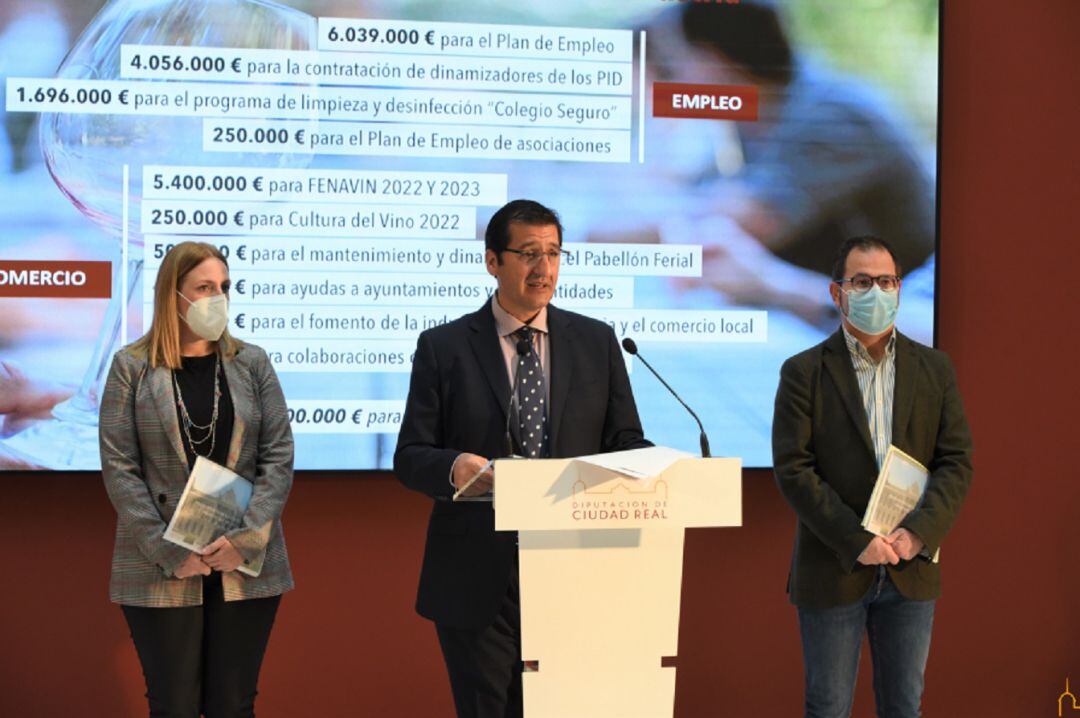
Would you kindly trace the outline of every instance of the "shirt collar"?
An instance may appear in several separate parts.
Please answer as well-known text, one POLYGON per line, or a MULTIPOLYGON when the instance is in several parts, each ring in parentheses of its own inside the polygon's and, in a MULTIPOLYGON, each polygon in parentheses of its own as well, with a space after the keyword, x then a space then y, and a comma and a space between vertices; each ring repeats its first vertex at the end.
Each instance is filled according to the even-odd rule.
MULTIPOLYGON (((525 324, 502 308, 497 299, 497 293, 491 298, 491 306, 499 337, 505 337, 519 330, 525 324)), ((547 319, 547 308, 545 305, 527 326, 543 334, 548 334, 547 319)))
MULTIPOLYGON (((846 344, 850 353, 872 363, 876 363, 869 353, 865 346, 855 337, 851 334, 843 323, 841 324, 846 344)), ((886 346, 886 350, 883 359, 890 360, 894 358, 897 332, 894 326, 891 330, 890 336, 886 346)))

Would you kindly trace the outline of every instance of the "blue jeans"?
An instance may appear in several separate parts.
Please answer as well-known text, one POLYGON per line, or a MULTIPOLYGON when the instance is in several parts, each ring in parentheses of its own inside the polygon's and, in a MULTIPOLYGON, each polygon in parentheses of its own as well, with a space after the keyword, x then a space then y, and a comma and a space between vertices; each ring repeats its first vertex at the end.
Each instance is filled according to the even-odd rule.
POLYGON ((873 681, 877 715, 881 718, 918 718, 933 621, 934 601, 913 601, 902 596, 881 566, 874 584, 865 596, 854 604, 828 609, 798 608, 805 672, 805 718, 848 718, 851 712, 864 630, 868 634, 873 664, 873 681))

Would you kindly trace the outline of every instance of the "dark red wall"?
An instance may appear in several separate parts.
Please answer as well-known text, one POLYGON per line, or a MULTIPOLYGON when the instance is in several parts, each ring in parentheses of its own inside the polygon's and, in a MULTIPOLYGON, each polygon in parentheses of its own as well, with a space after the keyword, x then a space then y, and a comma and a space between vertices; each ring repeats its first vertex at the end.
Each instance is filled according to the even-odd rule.
MULTIPOLYGON (((1080 11, 1077 0, 947 0, 944 30, 944 72, 940 342, 956 362, 976 443, 976 480, 960 520, 944 547, 945 595, 939 603, 925 697, 928 716, 1052 716, 1066 676, 1080 689, 1080 569, 1077 552, 1080 483, 1075 456, 1079 383, 1076 379, 1080 220, 1080 11)), ((449 716, 450 696, 432 629, 411 611, 428 503, 388 478, 303 475, 297 482, 284 520, 299 589, 284 600, 263 673, 259 716, 449 716)), ((140 670, 118 608, 107 602, 107 574, 115 518, 98 480, 90 476, 6 475, 0 483, 0 715, 105 718, 145 715, 140 670)), ((793 716, 801 710, 801 664, 794 614, 783 592, 793 523, 767 472, 746 474, 744 528, 690 531, 687 541, 677 703, 678 716, 793 716)), ((855 716, 872 714, 865 659, 855 716)))

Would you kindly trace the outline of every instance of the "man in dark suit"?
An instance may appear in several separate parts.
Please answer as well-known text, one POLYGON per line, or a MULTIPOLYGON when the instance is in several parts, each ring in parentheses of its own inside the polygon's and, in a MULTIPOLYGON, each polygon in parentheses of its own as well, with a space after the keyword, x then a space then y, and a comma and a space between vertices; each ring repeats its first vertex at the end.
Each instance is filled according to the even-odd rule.
POLYGON ((919 344, 898 333, 893 326, 900 296, 900 269, 888 244, 873 236, 845 241, 834 267, 830 293, 842 316, 842 328, 820 344, 785 361, 775 404, 773 447, 775 474, 780 490, 797 514, 798 520, 788 591, 798 610, 806 681, 806 716, 836 718, 850 715, 862 637, 868 631, 874 667, 874 687, 879 717, 918 717, 935 600, 940 593, 940 567, 933 559, 955 519, 972 479, 971 441, 952 364, 945 354, 919 344), (922 503, 887 537, 874 536, 860 526, 878 473, 890 443, 917 460, 930 470, 922 503))
MULTIPOLYGON (((492 216, 485 235, 485 268, 497 281, 497 293, 476 312, 420 334, 407 403, 394 460, 395 472, 402 483, 435 499, 430 521, 417 601, 417 612, 435 622, 459 716, 500 718, 522 714, 520 636, 516 533, 495 531, 492 503, 451 501, 452 495, 482 469, 488 460, 513 453, 530 457, 563 458, 646 446, 623 359, 612 328, 602 322, 551 306, 562 254, 562 227, 555 213, 535 202, 515 199, 492 216)), ((473 496, 490 491, 494 479, 489 472, 464 493, 473 496)))

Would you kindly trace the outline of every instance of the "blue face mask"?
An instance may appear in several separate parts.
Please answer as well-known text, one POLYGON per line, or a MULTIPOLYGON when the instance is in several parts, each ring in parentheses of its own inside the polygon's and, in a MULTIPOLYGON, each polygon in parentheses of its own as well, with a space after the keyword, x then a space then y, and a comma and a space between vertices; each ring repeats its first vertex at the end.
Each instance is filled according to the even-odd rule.
POLYGON ((888 330, 894 323, 898 308, 899 290, 892 292, 884 292, 879 286, 875 285, 869 291, 862 293, 853 292, 846 294, 848 301, 848 309, 847 318, 851 324, 864 333, 871 335, 881 334, 888 330))

